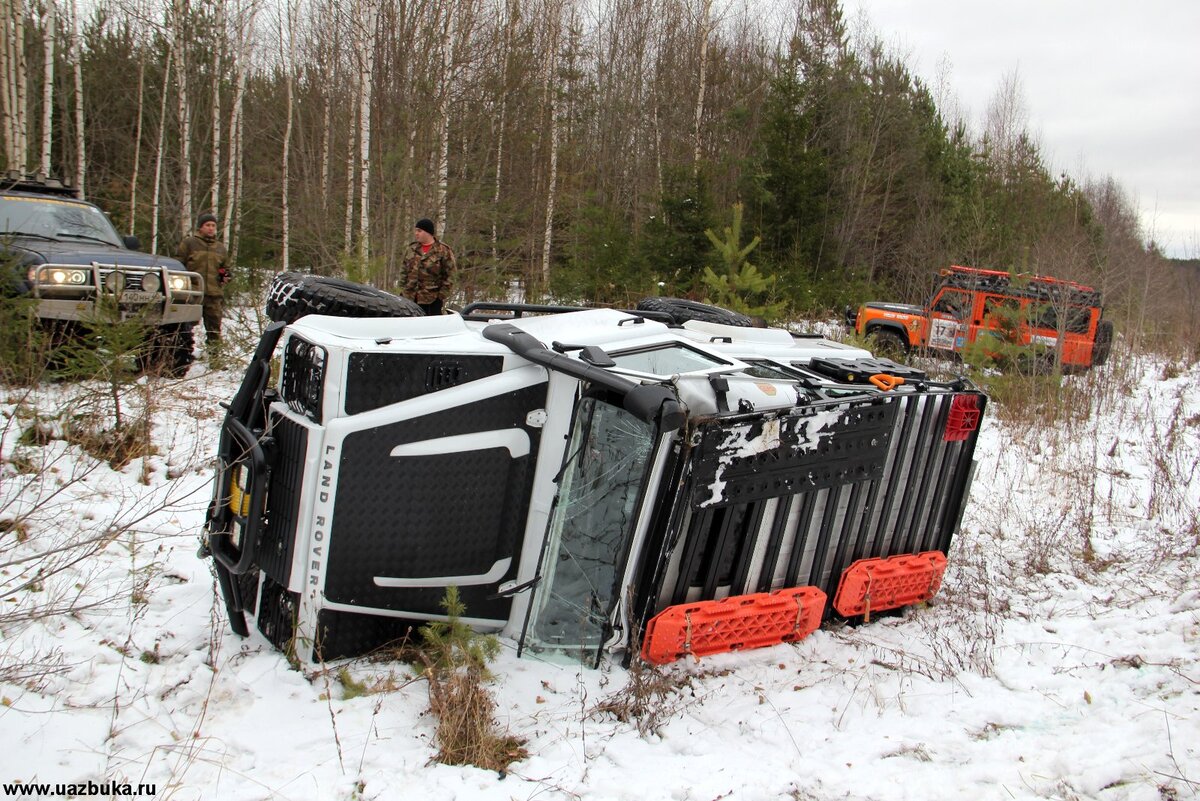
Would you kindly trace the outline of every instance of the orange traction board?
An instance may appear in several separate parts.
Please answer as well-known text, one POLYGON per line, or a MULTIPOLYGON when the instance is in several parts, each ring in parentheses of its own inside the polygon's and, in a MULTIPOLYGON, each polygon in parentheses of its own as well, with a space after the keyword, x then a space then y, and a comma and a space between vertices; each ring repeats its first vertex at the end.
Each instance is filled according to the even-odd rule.
POLYGON ((820 626, 827 598, 824 592, 814 586, 781 589, 771 593, 760 593, 732 596, 719 600, 701 601, 668 607, 648 622, 643 640, 641 657, 652 664, 665 664, 686 655, 703 656, 729 651, 750 649, 797 641, 809 635, 820 626))
POLYGON ((940 588, 947 561, 941 551, 927 551, 922 553, 895 556, 885 559, 877 558, 858 560, 845 570, 840 581, 833 605, 835 610, 844 617, 869 616, 871 612, 893 609, 926 601, 933 597, 940 588))

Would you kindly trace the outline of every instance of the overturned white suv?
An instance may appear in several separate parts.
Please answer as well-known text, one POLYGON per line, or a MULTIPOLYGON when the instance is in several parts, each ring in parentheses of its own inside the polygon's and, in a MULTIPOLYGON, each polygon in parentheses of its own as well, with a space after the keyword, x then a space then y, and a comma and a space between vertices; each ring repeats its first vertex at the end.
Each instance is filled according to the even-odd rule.
POLYGON ((458 586, 471 626, 513 638, 521 649, 595 663, 606 653, 655 661, 797 640, 830 617, 858 618, 927 599, 936 592, 971 480, 975 442, 985 398, 966 381, 943 383, 854 347, 781 330, 747 327, 745 319, 713 307, 656 297, 634 311, 475 304, 454 315, 426 317, 402 300, 344 282, 285 273, 272 290, 272 317, 223 426, 207 539, 234 632, 248 635, 247 615, 268 640, 306 663, 361 654, 403 636, 413 623, 442 618, 447 587, 458 586), (275 353, 283 354, 277 383, 268 387, 275 353))

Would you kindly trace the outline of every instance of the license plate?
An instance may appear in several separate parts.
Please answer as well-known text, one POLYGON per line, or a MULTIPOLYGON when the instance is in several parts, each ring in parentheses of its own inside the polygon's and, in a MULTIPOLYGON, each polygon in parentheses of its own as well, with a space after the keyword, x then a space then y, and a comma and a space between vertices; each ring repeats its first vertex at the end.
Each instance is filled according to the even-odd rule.
POLYGON ((153 302, 156 298, 157 294, 152 292, 141 290, 124 290, 120 296, 120 304, 145 304, 153 302))

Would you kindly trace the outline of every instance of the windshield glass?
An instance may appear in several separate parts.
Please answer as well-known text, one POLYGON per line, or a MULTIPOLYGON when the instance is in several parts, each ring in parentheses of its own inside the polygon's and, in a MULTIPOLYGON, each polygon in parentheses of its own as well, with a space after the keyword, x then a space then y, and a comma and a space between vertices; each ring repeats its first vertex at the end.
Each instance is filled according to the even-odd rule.
POLYGON ((668 376, 692 372, 706 371, 729 366, 729 362, 721 361, 699 351, 680 344, 665 344, 658 346, 611 355, 617 366, 628 370, 660 376, 668 376))
POLYGON ((97 241, 117 247, 123 247, 122 242, 103 213, 92 205, 54 198, 17 197, 0 197, 0 230, 7 236, 26 234, 43 238, 62 239, 79 239, 97 241))
POLYGON ((541 570, 542 579, 527 632, 527 645, 534 651, 557 651, 580 659, 597 658, 618 590, 616 585, 633 530, 653 438, 651 426, 624 410, 594 398, 584 398, 579 406, 546 543, 541 570))

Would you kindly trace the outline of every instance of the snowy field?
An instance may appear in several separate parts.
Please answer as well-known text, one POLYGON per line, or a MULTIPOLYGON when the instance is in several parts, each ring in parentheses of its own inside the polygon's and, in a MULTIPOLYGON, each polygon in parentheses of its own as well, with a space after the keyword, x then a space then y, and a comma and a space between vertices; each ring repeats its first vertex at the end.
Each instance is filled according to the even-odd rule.
POLYGON ((677 799, 879 799, 1182 799, 1200 796, 1200 583, 1197 579, 1200 495, 1200 370, 1118 353, 1104 370, 1073 378, 1064 408, 1013 423, 994 406, 985 421, 971 501, 942 592, 930 605, 859 627, 822 630, 797 644, 679 664, 668 669, 670 692, 652 702, 658 719, 622 722, 596 710, 629 680, 621 668, 574 669, 516 657, 509 641, 494 666, 499 719, 530 751, 507 774, 435 764, 426 686, 402 663, 351 663, 348 671, 358 681, 392 688, 350 699, 335 672, 306 679, 258 635, 244 641, 229 633, 207 561, 196 558, 221 410, 236 386, 237 373, 196 366, 183 381, 156 380, 129 390, 129 413, 152 403, 156 451, 116 471, 57 437, 84 389, 61 384, 0 393, 0 522, 0 783, 28 782, 153 784, 156 799, 677 799))

